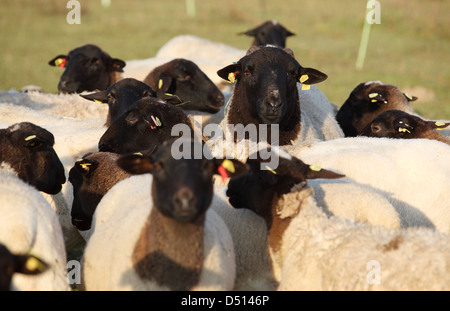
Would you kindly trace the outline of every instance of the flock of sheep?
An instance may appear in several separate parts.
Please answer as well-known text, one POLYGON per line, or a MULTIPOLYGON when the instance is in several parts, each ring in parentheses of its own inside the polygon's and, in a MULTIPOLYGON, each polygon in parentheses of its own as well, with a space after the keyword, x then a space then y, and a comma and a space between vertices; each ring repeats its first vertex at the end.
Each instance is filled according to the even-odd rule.
POLYGON ((244 33, 255 39, 247 51, 190 35, 182 35, 169 40, 153 58, 125 61, 112 57, 96 45, 87 44, 50 60, 49 65, 64 68, 56 95, 34 90, 0 92, 0 290, 70 290, 67 254, 78 247, 84 248, 79 270, 70 272, 80 274, 79 290, 450 290, 450 284, 450 120, 424 120, 409 103, 417 98, 379 81, 364 81, 349 91, 349 97, 340 107, 330 102, 316 85, 329 77, 313 67, 304 67, 286 45, 286 39, 294 34, 275 21, 269 21, 244 33), (245 129, 242 136, 235 129, 245 129))

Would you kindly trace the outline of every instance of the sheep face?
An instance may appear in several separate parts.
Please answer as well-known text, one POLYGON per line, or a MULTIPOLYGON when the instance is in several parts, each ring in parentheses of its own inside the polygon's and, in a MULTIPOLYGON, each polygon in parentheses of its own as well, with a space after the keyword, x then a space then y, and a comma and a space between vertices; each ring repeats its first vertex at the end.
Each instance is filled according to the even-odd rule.
POLYGON ((11 283, 12 277, 14 273, 19 273, 28 275, 32 275, 39 274, 47 270, 49 266, 44 262, 38 258, 32 255, 16 255, 11 253, 5 245, 0 244, 0 291, 7 291, 11 290, 11 283))
POLYGON ((195 110, 216 113, 224 104, 224 95, 202 70, 193 62, 186 59, 175 59, 171 61, 155 68, 149 74, 143 81, 158 92, 159 99, 166 94, 170 94, 179 98, 181 102, 179 105, 183 110, 195 110))
POLYGON ((185 124, 189 126, 191 135, 193 135, 193 130, 187 116, 183 110, 179 108, 166 103, 159 99, 150 97, 139 100, 134 107, 123 114, 114 122, 110 126, 100 139, 99 144, 99 151, 120 153, 120 154, 136 152, 146 149, 154 149, 167 140, 177 136, 171 136, 172 127, 177 124, 185 124))
POLYGON ((2 130, 2 138, 0 154, 0 162, 8 163, 13 170, 17 173, 19 178, 41 191, 51 194, 56 194, 61 190, 65 180, 64 168, 58 156, 53 148, 54 142, 54 137, 51 133, 44 129, 31 123, 24 122, 13 125, 6 129, 2 130))
POLYGON ((113 58, 108 54, 95 45, 89 44, 74 49, 67 55, 60 55, 49 61, 49 65, 54 66, 59 66, 66 69, 60 79, 58 86, 59 93, 78 93, 86 91, 104 90, 113 83, 112 75, 116 72, 123 72, 122 68, 125 66, 125 62, 119 59, 113 58))
POLYGON ((88 230, 91 228, 92 218, 98 204, 107 191, 118 182, 130 176, 130 175, 117 166, 116 161, 120 155, 113 153, 101 152, 85 154, 81 160, 76 161, 74 165, 69 172, 69 182, 71 182, 73 189, 73 200, 71 212, 72 224, 76 226, 79 231, 88 230))
POLYGON ((380 114, 368 125, 362 130, 359 136, 379 137, 398 138, 428 138, 428 133, 437 129, 442 129, 449 125, 449 123, 440 123, 433 121, 426 121, 418 117, 399 110, 388 110, 380 114))
MULTIPOLYGON (((201 158, 197 159, 193 157, 187 158, 175 159, 173 155, 172 142, 166 142, 154 152, 149 155, 143 156, 135 154, 121 157, 118 161, 118 165, 131 174, 137 174, 152 173, 153 179, 151 193, 155 207, 164 215, 181 222, 194 222, 205 213, 212 200, 213 192, 213 175, 219 171, 219 167, 225 169, 230 176, 238 176, 246 171, 248 167, 236 160, 227 160, 229 165, 223 165, 223 160, 201 158)), ((186 140, 179 149, 190 147, 192 151, 195 149, 194 142, 190 140, 186 140)))
POLYGON ((233 92, 233 97, 229 112, 228 120, 230 124, 240 124, 247 125, 251 123, 258 124, 280 124, 280 129, 285 128, 293 116, 299 117, 299 100, 297 88, 297 83, 301 77, 307 75, 309 79, 304 83, 313 84, 324 80, 328 77, 319 71, 311 68, 304 68, 294 59, 292 51, 271 46, 266 46, 252 49, 236 63, 223 68, 217 74, 228 81, 232 75, 237 80, 233 92))
POLYGON ((259 154, 248 158, 247 163, 250 169, 245 175, 237 178, 231 179, 226 193, 232 206, 236 208, 248 208, 264 218, 270 228, 273 218, 272 214, 273 208, 277 203, 279 198, 284 194, 289 193, 294 185, 306 184, 306 179, 326 178, 330 179, 341 178, 345 176, 321 168, 309 165, 294 157, 284 155, 276 148, 272 147, 272 152, 276 152, 280 155, 278 168, 271 168, 266 166, 265 170, 261 169, 263 161, 259 154))
POLYGON ((156 97, 156 92, 148 85, 138 80, 131 78, 126 78, 115 83, 105 90, 90 94, 80 94, 80 96, 86 99, 108 104, 109 109, 106 124, 106 126, 110 126, 118 117, 134 106, 139 99, 149 97, 156 97))
POLYGON ((346 101, 340 108, 336 116, 336 119, 344 132, 345 136, 350 137, 357 136, 359 132, 375 118, 379 114, 384 111, 394 109, 409 112, 414 112, 409 102, 417 99, 417 97, 402 93, 397 87, 390 85, 386 85, 379 81, 370 81, 365 83, 360 83, 351 93, 346 101))
POLYGON ((295 34, 286 29, 286 28, 277 22, 278 21, 267 21, 260 25, 254 28, 242 33, 248 36, 254 37, 254 41, 252 43, 253 46, 258 46, 270 44, 284 48, 286 45, 286 41, 287 37, 295 35, 295 34))

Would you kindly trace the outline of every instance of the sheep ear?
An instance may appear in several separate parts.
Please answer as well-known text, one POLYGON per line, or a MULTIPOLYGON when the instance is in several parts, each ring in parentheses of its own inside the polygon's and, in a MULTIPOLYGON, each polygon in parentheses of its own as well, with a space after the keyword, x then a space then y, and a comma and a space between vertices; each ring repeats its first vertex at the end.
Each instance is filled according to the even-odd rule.
POLYGON ((90 100, 99 103, 108 103, 108 91, 106 90, 104 90, 99 92, 88 94, 78 94, 82 97, 88 100, 90 100))
POLYGON ((120 59, 114 58, 110 61, 109 65, 112 71, 123 72, 123 68, 126 66, 126 62, 120 59))
POLYGON ((320 71, 313 68, 305 68, 301 67, 299 71, 299 81, 307 85, 314 84, 321 82, 327 79, 329 77, 324 73, 320 72, 320 71))
POLYGON ((336 173, 335 172, 324 169, 318 166, 313 165, 309 165, 307 168, 306 173, 306 179, 318 179, 322 178, 327 179, 336 179, 345 177, 345 175, 336 173))
POLYGON ((162 74, 161 74, 158 81, 157 92, 167 93, 172 83, 173 79, 170 75, 164 73, 162 74))
POLYGON ((159 164, 154 161, 153 157, 149 156, 145 156, 140 153, 133 153, 135 154, 125 155, 119 158, 117 161, 118 166, 127 172, 136 175, 140 174, 151 173, 161 168, 159 164))
POLYGON ((241 65, 238 63, 234 63, 232 64, 227 66, 217 71, 217 74, 222 78, 232 83, 234 83, 234 80, 236 76, 240 73, 241 69, 241 65))
POLYGON ((403 93, 403 94, 406 98, 408 101, 408 102, 415 101, 419 98, 415 96, 413 96, 407 93, 403 93))
POLYGON ((37 257, 33 255, 15 255, 14 258, 15 268, 15 272, 21 273, 23 274, 32 275, 41 273, 45 271, 49 268, 49 265, 37 257))
POLYGON ((94 161, 92 161, 85 159, 80 160, 75 162, 75 167, 80 173, 82 175, 86 177, 87 177, 91 176, 92 172, 98 167, 98 163, 94 161))
POLYGON ((433 128, 437 130, 441 130, 449 126, 450 126, 450 122, 447 123, 442 121, 426 121, 427 124, 433 128))
POLYGON ((66 55, 58 55, 47 63, 51 66, 57 66, 62 68, 66 67, 67 60, 68 56, 66 55))

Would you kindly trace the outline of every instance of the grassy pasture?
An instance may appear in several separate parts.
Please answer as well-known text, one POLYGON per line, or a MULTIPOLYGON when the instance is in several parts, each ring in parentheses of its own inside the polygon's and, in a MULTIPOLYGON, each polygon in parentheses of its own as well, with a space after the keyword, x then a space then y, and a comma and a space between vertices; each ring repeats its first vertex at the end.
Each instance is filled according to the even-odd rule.
POLYGON ((442 0, 421 1, 417 0, 381 0, 381 23, 372 25, 366 59, 362 70, 356 70, 355 65, 366 9, 366 1, 334 0, 307 1, 301 0, 282 0, 278 1, 258 0, 239 1, 235 0, 191 0, 195 5, 195 17, 187 13, 186 4, 190 0, 126 0, 111 0, 108 7, 102 6, 101 0, 81 0, 81 24, 69 25, 65 18, 70 9, 66 8, 67 0, 1 0, 0 21, 0 90, 19 89, 28 84, 38 85, 48 92, 55 92, 61 69, 48 66, 47 61, 59 54, 65 54, 74 47, 89 43, 97 44, 113 56, 125 60, 152 57, 164 43, 176 35, 188 33, 244 49, 250 45, 251 39, 237 33, 250 29, 268 19, 275 19, 296 34, 288 39, 287 43, 303 66, 314 67, 328 74, 329 78, 319 86, 332 102, 341 105, 358 83, 369 80, 378 80, 398 86, 402 90, 420 98, 414 104, 415 109, 426 118, 450 118, 450 1, 442 0))

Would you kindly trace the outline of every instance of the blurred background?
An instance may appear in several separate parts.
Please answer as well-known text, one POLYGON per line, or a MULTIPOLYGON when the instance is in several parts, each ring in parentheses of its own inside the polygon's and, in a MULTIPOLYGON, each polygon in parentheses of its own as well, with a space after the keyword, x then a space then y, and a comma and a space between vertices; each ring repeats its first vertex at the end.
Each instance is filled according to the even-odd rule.
POLYGON ((175 36, 182 34, 190 34, 227 44, 240 49, 248 49, 253 39, 238 33, 251 29, 267 20, 276 20, 297 35, 287 38, 287 46, 293 50, 298 61, 305 67, 312 67, 328 74, 329 78, 317 86, 325 93, 331 102, 341 106, 356 85, 363 81, 376 80, 397 86, 401 90, 419 98, 413 105, 415 110, 424 117, 430 119, 450 119, 450 0, 381 0, 381 24, 372 24, 363 69, 357 70, 355 66, 366 12, 367 0, 322 0, 318 1, 292 0, 207 0, 81 0, 81 24, 67 24, 66 17, 71 9, 66 7, 68 0, 0 0, 0 91, 14 89, 19 90, 26 85, 39 85, 45 92, 56 93, 58 81, 63 69, 49 66, 47 61, 60 54, 67 54, 71 49, 87 43, 96 44, 115 58, 127 60, 153 57, 162 45, 175 36))

